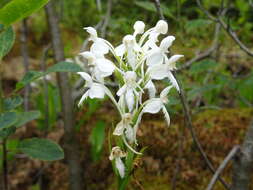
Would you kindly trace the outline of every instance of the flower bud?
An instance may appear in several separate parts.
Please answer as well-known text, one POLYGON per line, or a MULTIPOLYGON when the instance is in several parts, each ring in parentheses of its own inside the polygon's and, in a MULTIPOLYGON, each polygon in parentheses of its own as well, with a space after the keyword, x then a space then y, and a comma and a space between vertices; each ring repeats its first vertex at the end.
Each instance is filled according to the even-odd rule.
POLYGON ((144 22, 140 21, 136 21, 134 25, 135 34, 142 34, 144 31, 145 26, 144 22))
POLYGON ((92 40, 96 39, 97 37, 97 32, 95 28, 91 27, 84 27, 85 30, 89 33, 92 40))
POLYGON ((168 30, 168 26, 167 22, 163 20, 159 20, 156 25, 155 28, 156 32, 163 34, 166 34, 168 30))

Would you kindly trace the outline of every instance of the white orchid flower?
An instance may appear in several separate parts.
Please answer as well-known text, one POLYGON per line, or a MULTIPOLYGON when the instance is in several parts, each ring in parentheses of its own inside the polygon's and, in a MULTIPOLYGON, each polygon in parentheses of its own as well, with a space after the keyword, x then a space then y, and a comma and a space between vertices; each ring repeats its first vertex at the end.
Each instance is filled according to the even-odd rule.
POLYGON ((168 49, 172 44, 175 39, 175 37, 173 36, 169 36, 165 38, 161 41, 159 48, 155 44, 153 47, 147 54, 148 54, 147 59, 147 65, 150 66, 151 66, 164 63, 167 56, 166 53, 168 53, 168 49))
POLYGON ((123 39, 123 43, 117 47, 115 48, 115 52, 117 56, 122 57, 126 52, 127 56, 127 60, 129 64, 132 68, 134 68, 136 64, 136 53, 141 51, 141 49, 137 43, 135 37, 132 35, 126 35, 123 39))
POLYGON ((175 66, 176 61, 180 59, 184 55, 173 55, 169 60, 166 56, 165 60, 165 64, 158 64, 151 66, 149 69, 148 68, 151 79, 157 80, 161 80, 165 78, 168 78, 174 87, 180 92, 179 87, 176 80, 171 71, 175 70, 176 68, 176 64, 175 66))
POLYGON ((167 22, 163 20, 159 20, 156 25, 156 26, 145 32, 141 38, 139 42, 140 45, 142 45, 147 37, 148 37, 148 39, 144 45, 143 48, 144 51, 146 51, 150 48, 152 48, 157 41, 160 34, 166 34, 168 30, 168 26, 167 22))
POLYGON ((170 125, 170 118, 166 108, 165 105, 166 104, 168 103, 168 99, 167 96, 170 90, 173 86, 168 86, 160 93, 160 97, 158 98, 154 98, 150 99, 144 107, 142 111, 144 113, 149 113, 153 114, 158 113, 162 108, 162 111, 164 115, 167 122, 168 126, 170 125))
POLYGON ((138 92, 136 90, 137 86, 138 87, 140 88, 136 82, 137 78, 137 76, 135 72, 133 71, 127 71, 124 75, 124 79, 125 83, 117 92, 117 96, 122 97, 120 96, 124 96, 129 112, 131 112, 133 110, 135 102, 135 96, 138 96, 138 92))
POLYGON ((115 135, 120 136, 124 134, 125 131, 125 134, 130 143, 133 143, 135 140, 133 134, 133 130, 131 125, 132 121, 132 114, 130 113, 125 113, 122 117, 122 119, 117 125, 113 133, 113 135, 115 135))
POLYGON ((91 27, 87 27, 83 28, 90 34, 90 36, 89 40, 93 41, 93 45, 92 43, 90 50, 93 54, 98 55, 104 55, 108 53, 109 51, 109 47, 107 43, 106 43, 104 39, 100 38, 97 36, 97 32, 95 28, 91 27))
POLYGON ((114 160, 115 160, 115 165, 118 171, 121 178, 124 178, 125 174, 125 167, 123 161, 120 159, 127 156, 127 154, 126 153, 122 151, 120 147, 116 146, 117 147, 113 147, 110 155, 109 158, 111 161, 114 160))
POLYGON ((110 76, 113 72, 115 68, 114 64, 109 60, 107 59, 103 56, 97 56, 91 52, 87 51, 83 52, 79 54, 81 55, 88 60, 88 66, 91 68, 92 72, 92 73, 98 81, 101 81, 102 78, 110 76))
POLYGON ((88 74, 84 72, 78 72, 78 73, 86 82, 85 87, 88 87, 88 89, 81 98, 78 104, 78 106, 82 105, 83 101, 88 97, 92 98, 91 99, 95 98, 99 98, 100 99, 104 98, 105 92, 103 85, 99 83, 93 82, 91 76, 88 74))

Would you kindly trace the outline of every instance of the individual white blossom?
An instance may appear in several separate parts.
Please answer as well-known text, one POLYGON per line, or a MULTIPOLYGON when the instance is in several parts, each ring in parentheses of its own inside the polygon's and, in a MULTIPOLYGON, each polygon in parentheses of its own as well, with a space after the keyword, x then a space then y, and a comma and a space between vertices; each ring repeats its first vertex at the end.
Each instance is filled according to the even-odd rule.
POLYGON ((90 75, 84 72, 78 72, 78 73, 86 82, 85 87, 88 87, 88 89, 81 98, 78 105, 80 106, 87 97, 90 97, 91 99, 96 98, 100 98, 98 99, 104 98, 105 93, 103 85, 99 83, 93 82, 93 81, 90 75))
POLYGON ((108 76, 112 75, 113 72, 115 68, 114 64, 108 59, 106 59, 103 55, 97 56, 91 52, 87 51, 83 52, 79 54, 81 55, 88 60, 88 65, 92 73, 97 80, 101 81, 104 77, 108 77, 108 76))
POLYGON ((121 147, 115 146, 117 147, 113 147, 110 155, 109 158, 111 161, 115 160, 115 165, 118 171, 121 178, 124 178, 125 174, 125 167, 123 161, 120 159, 127 156, 128 155, 119 148, 121 147))
POLYGON ((158 113, 162 108, 162 111, 164 115, 167 122, 168 126, 170 125, 170 119, 169 115, 165 106, 168 102, 168 97, 167 97, 170 90, 173 86, 168 86, 160 93, 160 97, 158 98, 153 98, 147 101, 149 102, 144 106, 143 111, 143 113, 149 113, 153 114, 158 113))

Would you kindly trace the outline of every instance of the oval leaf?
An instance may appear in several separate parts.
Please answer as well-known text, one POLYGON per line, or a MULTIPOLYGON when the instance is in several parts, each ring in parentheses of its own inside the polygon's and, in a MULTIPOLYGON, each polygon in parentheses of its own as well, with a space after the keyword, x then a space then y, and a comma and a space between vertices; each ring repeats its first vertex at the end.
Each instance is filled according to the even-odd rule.
POLYGON ((0 115, 0 130, 10 127, 16 123, 17 119, 17 114, 14 112, 5 112, 1 114, 0 115))
POLYGON ((18 127, 22 126, 28 122, 29 122, 40 117, 41 115, 39 111, 30 111, 28 112, 23 112, 17 113, 18 117, 18 119, 16 123, 15 124, 16 127, 18 127))
POLYGON ((81 67, 77 64, 70 62, 60 62, 48 68, 47 73, 56 72, 81 72, 83 71, 81 67))
POLYGON ((13 27, 8 27, 8 28, 0 33, 0 60, 10 51, 14 43, 15 38, 15 34, 12 28, 13 27))
POLYGON ((11 2, 7 4, 1 9, 0 10, 0 23, 6 25, 4 26, 8 26, 13 23, 26 17, 30 15, 34 12, 38 10, 46 4, 49 0, 12 0, 11 2))
POLYGON ((42 160, 46 161, 50 161, 59 160, 64 158, 64 153, 60 146, 54 142, 50 140, 46 139, 34 138, 30 138, 32 139, 26 139, 20 142, 18 149, 27 155, 33 158, 42 160))
POLYGON ((19 96, 15 96, 17 97, 9 98, 4 99, 4 109, 5 111, 9 111, 14 109, 19 106, 23 103, 23 99, 19 96))

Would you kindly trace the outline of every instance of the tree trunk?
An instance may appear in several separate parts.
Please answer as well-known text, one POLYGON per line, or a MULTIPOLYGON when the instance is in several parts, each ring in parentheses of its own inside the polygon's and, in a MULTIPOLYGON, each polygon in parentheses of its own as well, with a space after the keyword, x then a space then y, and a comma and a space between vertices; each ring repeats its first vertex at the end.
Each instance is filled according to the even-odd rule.
POLYGON ((240 152, 237 154, 234 160, 233 167, 232 190, 249 190, 251 182, 253 165, 253 120, 248 130, 240 152))
MULTIPOLYGON (((62 109, 62 113, 64 124, 65 133, 64 138, 64 143, 63 147, 65 152, 65 157, 68 165, 69 173, 69 184, 70 190, 84 190, 83 183, 83 179, 81 166, 80 151, 78 142, 75 136, 74 122, 73 107, 73 100, 71 94, 71 88, 69 82, 67 73, 57 73, 58 87, 59 85, 60 90, 62 109)), ((58 19, 53 5, 53 1, 50 1, 45 8, 47 16, 48 22, 49 27, 51 31, 52 45, 54 53, 55 62, 59 62, 64 60, 64 53, 59 26, 58 19)))

